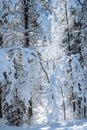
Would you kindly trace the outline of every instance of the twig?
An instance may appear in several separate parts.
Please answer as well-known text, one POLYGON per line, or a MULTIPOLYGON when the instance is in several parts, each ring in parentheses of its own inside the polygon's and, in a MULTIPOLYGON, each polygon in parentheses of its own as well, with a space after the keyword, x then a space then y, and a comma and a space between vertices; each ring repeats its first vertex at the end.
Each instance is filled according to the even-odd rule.
POLYGON ((48 82, 49 84, 50 82, 50 80, 48 75, 41 61, 41 57, 40 59, 41 54, 38 52, 38 54, 40 61, 39 61, 42 68, 47 78, 48 82))

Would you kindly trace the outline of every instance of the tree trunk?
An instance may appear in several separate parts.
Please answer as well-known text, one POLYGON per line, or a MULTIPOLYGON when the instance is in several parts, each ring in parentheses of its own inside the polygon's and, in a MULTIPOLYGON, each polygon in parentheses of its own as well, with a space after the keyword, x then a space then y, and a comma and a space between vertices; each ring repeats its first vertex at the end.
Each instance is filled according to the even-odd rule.
POLYGON ((30 99, 29 102, 29 117, 30 119, 33 115, 32 108, 32 99, 30 99))
POLYGON ((2 118, 2 91, 0 87, 0 118, 2 118))
POLYGON ((2 34, 0 32, 0 46, 2 46, 3 42, 2 34))
POLYGON ((28 2, 29 4, 29 0, 25 1, 27 0, 24 0, 24 25, 25 31, 24 35, 25 39, 25 43, 24 44, 26 47, 29 46, 29 33, 28 29, 29 29, 28 25, 29 19, 28 15, 29 7, 28 2))
POLYGON ((64 98, 62 87, 60 86, 61 93, 63 104, 63 108, 64 120, 66 120, 66 108, 64 98))
POLYGON ((29 102, 28 115, 28 123, 31 124, 31 119, 33 115, 32 104, 32 99, 30 99, 29 102))
POLYGON ((68 39, 67 40, 68 44, 68 48, 69 54, 71 50, 70 43, 70 37, 69 30, 70 32, 69 27, 68 15, 67 8, 67 3, 65 3, 65 11, 66 19, 67 29, 67 33, 68 39))

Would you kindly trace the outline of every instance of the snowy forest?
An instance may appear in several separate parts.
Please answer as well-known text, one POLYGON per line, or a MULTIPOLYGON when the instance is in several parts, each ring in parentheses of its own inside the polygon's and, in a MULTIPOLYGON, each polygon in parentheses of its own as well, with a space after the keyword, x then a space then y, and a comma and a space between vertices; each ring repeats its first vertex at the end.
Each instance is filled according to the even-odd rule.
POLYGON ((56 123, 64 121, 72 121, 78 120, 87 119, 87 0, 0 0, 0 124, 4 123, 4 125, 11 126, 27 126, 31 127, 32 126, 50 122, 51 123, 56 123))

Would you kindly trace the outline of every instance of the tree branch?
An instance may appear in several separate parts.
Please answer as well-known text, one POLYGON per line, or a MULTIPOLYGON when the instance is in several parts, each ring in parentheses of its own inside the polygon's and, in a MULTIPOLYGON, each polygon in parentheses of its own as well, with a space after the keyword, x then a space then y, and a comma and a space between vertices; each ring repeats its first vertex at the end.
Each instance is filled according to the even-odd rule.
POLYGON ((80 0, 78 0, 79 3, 82 7, 83 5, 80 0))
POLYGON ((42 68, 47 78, 48 82, 49 84, 50 82, 50 80, 48 75, 41 61, 41 57, 40 59, 41 54, 38 52, 38 54, 40 61, 39 61, 42 68))

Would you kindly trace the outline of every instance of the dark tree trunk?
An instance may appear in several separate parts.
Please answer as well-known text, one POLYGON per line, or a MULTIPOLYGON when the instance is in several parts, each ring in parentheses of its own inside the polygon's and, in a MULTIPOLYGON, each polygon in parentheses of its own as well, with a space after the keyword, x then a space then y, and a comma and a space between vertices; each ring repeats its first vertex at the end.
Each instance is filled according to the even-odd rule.
POLYGON ((0 46, 2 46, 3 42, 2 34, 0 34, 0 46))
POLYGON ((68 50, 70 54, 71 49, 70 44, 70 37, 69 30, 70 32, 69 27, 68 15, 67 8, 67 3, 65 3, 65 13, 66 17, 67 29, 67 34, 68 38, 67 40, 68 46, 68 50))
POLYGON ((29 102, 29 118, 30 120, 33 115, 32 108, 32 99, 30 99, 29 102))
POLYGON ((2 91, 0 87, 0 118, 2 118, 2 91))
POLYGON ((29 4, 29 0, 25 1, 27 0, 24 0, 24 23, 25 31, 24 35, 25 39, 25 43, 24 44, 26 47, 29 46, 29 30, 28 32, 29 26, 28 28, 29 19, 28 15, 29 7, 28 2, 29 4))

